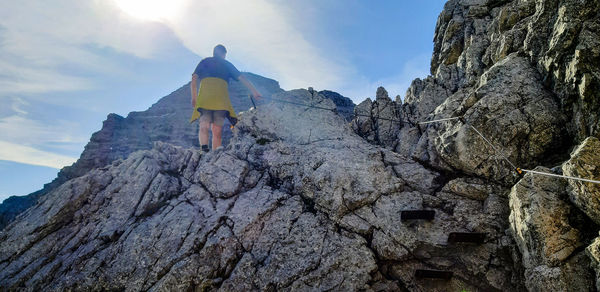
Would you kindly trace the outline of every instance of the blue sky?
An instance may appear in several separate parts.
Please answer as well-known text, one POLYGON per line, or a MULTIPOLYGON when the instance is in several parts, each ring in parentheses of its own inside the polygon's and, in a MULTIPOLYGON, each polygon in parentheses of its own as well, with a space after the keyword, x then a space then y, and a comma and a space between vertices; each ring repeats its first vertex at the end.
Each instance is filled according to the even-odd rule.
POLYGON ((284 90, 312 87, 318 90, 331 89, 351 98, 356 103, 373 96, 378 85, 386 87, 392 97, 404 94, 411 80, 428 76, 435 24, 445 1, 265 0, 228 0, 212 1, 190 0, 56 0, 50 1, 28 0, 13 1, 1 0, 0 5, 0 149, 0 201, 11 195, 24 195, 39 189, 53 178, 61 167, 71 164, 78 158, 92 133, 100 129, 107 114, 112 112, 124 115, 132 111, 141 111, 189 81, 191 73, 200 59, 210 55, 215 44, 222 43, 229 49, 227 58, 243 71, 248 71, 278 80, 284 90))

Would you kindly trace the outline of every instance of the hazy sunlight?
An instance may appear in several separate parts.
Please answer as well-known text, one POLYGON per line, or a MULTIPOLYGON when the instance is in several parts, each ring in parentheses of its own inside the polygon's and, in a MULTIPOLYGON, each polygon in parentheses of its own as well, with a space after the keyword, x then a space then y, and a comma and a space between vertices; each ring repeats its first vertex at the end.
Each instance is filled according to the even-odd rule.
POLYGON ((177 9, 179 9, 183 1, 161 0, 114 0, 119 8, 132 16, 142 20, 161 21, 167 20, 175 16, 177 9))

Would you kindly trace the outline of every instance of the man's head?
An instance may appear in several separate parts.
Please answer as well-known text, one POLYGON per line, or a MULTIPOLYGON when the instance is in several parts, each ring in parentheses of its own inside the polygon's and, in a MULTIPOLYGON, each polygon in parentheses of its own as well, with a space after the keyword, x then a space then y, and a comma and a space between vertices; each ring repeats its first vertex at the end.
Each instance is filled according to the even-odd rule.
POLYGON ((225 58, 227 51, 225 47, 223 45, 219 44, 218 45, 214 47, 213 52, 213 56, 215 57, 219 57, 225 59, 225 58))

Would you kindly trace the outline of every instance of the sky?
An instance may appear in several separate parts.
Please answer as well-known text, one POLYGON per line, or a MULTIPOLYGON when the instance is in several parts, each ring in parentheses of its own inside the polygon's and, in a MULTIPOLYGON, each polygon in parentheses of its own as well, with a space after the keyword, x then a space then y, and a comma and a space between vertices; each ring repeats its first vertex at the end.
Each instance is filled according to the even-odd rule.
POLYGON ((142 111, 188 82, 195 67, 202 58, 212 55, 212 48, 217 44, 225 45, 228 51, 227 58, 240 70, 254 73, 277 80, 284 90, 313 87, 317 90, 332 90, 350 98, 357 104, 367 98, 373 98, 377 87, 384 86, 392 98, 399 94, 402 98, 413 79, 427 77, 432 52, 435 23, 445 1, 437 0, 413 1, 301 0, 79 0, 0 0, 0 146, 0 202, 11 195, 25 195, 40 189, 55 177, 60 168, 72 164, 82 152, 92 133, 99 130, 108 113, 116 113, 125 116, 132 111, 142 111))

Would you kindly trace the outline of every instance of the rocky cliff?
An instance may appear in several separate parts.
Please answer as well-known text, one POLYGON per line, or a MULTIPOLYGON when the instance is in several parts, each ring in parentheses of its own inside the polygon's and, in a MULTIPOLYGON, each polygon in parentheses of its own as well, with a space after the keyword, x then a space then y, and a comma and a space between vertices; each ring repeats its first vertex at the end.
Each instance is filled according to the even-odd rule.
MULTIPOLYGON (((12 196, 0 205, 0 229, 14 219, 17 215, 33 205, 39 197, 46 194, 70 179, 80 176, 95 168, 104 166, 117 159, 124 158, 137 150, 150 149, 155 141, 164 141, 181 146, 189 147, 198 145, 198 123, 191 124, 188 122, 191 115, 189 83, 162 98, 148 109, 140 112, 130 112, 126 118, 116 114, 109 114, 103 124, 102 129, 93 134, 80 157, 73 165, 61 169, 56 178, 42 189, 26 196, 12 196)), ((234 108, 241 111, 249 109, 252 105, 248 97, 249 92, 240 82, 230 81, 229 92, 234 108)), ((282 91, 277 81, 254 74, 245 71, 245 76, 267 97, 274 93, 282 91)), ((225 126, 223 135, 225 144, 231 136, 231 130, 225 126)))
MULTIPOLYGON (((83 175, 92 169, 106 165, 117 159, 124 158, 137 150, 150 149, 155 141, 163 141, 174 145, 186 147, 199 147, 198 136, 198 123, 190 123, 189 119, 192 112, 190 105, 190 85, 186 84, 169 95, 161 99, 146 111, 129 113, 125 118, 115 114, 109 114, 100 131, 94 133, 77 162, 73 165, 65 168, 59 173, 59 177, 65 176, 66 180, 83 175)), ((232 104, 236 110, 241 111, 249 109, 252 105, 249 97, 249 92, 241 83, 232 80, 228 88, 232 104)), ((283 91, 277 81, 249 73, 244 73, 256 88, 267 97, 274 93, 283 91)), ((230 126, 224 126, 223 139, 226 144, 231 136, 230 126)))
MULTIPOLYGON (((510 222, 506 233, 511 235, 518 252, 513 254, 514 262, 521 264, 524 288, 534 291, 596 290, 597 275, 590 268, 590 264, 598 271, 598 219, 596 198, 600 195, 600 190, 592 183, 546 177, 529 173, 523 177, 515 171, 517 167, 598 180, 600 173, 598 158, 600 130, 599 112, 600 58, 600 1, 554 1, 448 1, 437 21, 430 77, 415 80, 407 91, 403 104, 391 100, 384 91, 375 101, 365 101, 355 108, 356 113, 370 113, 370 117, 358 117, 353 122, 353 128, 370 142, 405 155, 451 178, 464 176, 482 181, 487 193, 493 184, 508 198, 510 216, 501 220, 510 222), (428 120, 455 119, 426 124, 428 120), (389 119, 400 120, 394 127, 389 119)), ((457 190, 467 197, 474 197, 474 186, 454 186, 451 179, 444 188, 457 190)))
POLYGON ((600 30, 600 1, 450 0, 437 20, 430 77, 414 80, 402 102, 390 98, 384 88, 378 89, 374 100, 367 100, 354 108, 354 117, 349 124, 341 108, 344 104, 326 92, 296 90, 275 93, 272 98, 289 102, 270 103, 243 113, 225 149, 206 154, 172 141, 153 143, 153 149, 132 152, 127 158, 92 167, 48 192, 0 233, 0 285, 3 289, 56 290, 202 290, 469 291, 596 291, 600 286, 600 207, 597 202, 600 185, 528 172, 520 174, 516 168, 596 180, 600 180, 599 103, 600 67, 598 45, 600 30), (301 107, 297 103, 321 107, 301 107))
MULTIPOLYGON (((148 109, 140 112, 131 112, 125 117, 115 114, 109 114, 103 124, 102 129, 93 134, 80 157, 73 165, 63 168, 59 173, 56 179, 45 185, 43 189, 26 196, 12 196, 0 205, 0 230, 19 214, 34 204, 39 197, 53 190, 68 180, 81 176, 92 169, 104 166, 117 159, 125 158, 130 154, 138 150, 151 149, 154 142, 161 141, 184 147, 198 147, 198 122, 192 124, 188 122, 191 115, 189 83, 162 98, 148 109)), ((245 75, 266 98, 261 101, 254 101, 258 105, 265 104, 273 93, 283 92, 277 81, 251 73, 245 71, 245 75)), ((253 105, 249 97, 249 92, 241 83, 231 80, 229 87, 229 92, 234 109, 241 111, 249 110, 253 105)), ((352 116, 354 105, 350 99, 332 91, 325 90, 320 92, 336 103, 338 111, 350 120, 352 116)), ((223 130, 223 144, 227 145, 232 133, 226 120, 226 125, 223 130)))
MULTIPOLYGON (((304 108, 284 103, 276 103, 244 113, 226 150, 201 155, 198 150, 157 142, 152 150, 141 151, 67 182, 48 194, 4 230, 0 238, 0 279, 5 287, 27 287, 46 290, 83 289, 169 290, 198 289, 244 290, 251 289, 387 290, 455 287, 477 287, 491 289, 519 287, 511 255, 511 238, 505 234, 508 212, 507 198, 491 189, 475 199, 461 196, 448 189, 446 177, 408 157, 369 143, 354 133, 343 117, 331 111, 304 108), (455 282, 428 283, 414 279, 413 272, 419 268, 451 268, 455 270, 455 282), (447 243, 448 231, 468 231, 474 228, 489 233, 484 245, 474 246, 447 243), (436 218, 430 222, 401 222, 400 210, 423 208, 436 210, 436 218), (485 282, 477 280, 484 274, 485 282)), ((335 109, 334 102, 315 92, 296 90, 277 94, 277 98, 335 109)), ((470 185, 458 177, 453 185, 470 185)))

